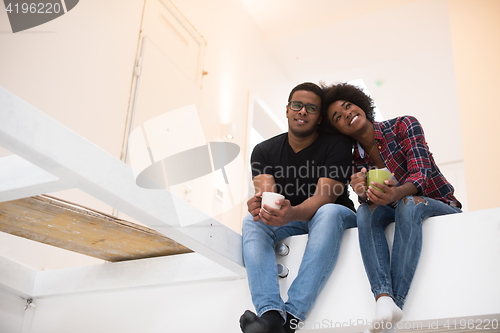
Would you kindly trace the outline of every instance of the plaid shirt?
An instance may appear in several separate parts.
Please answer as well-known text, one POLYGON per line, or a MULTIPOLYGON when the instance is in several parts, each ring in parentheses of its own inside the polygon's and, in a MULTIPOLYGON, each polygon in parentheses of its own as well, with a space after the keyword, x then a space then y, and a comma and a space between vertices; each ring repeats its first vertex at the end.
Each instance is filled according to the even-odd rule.
MULTIPOLYGON (((414 184, 418 191, 418 195, 435 199, 448 203, 456 202, 460 208, 462 206, 454 196, 454 188, 446 179, 439 169, 434 160, 425 140, 423 129, 417 119, 411 116, 404 116, 381 122, 374 122, 374 137, 380 151, 380 155, 386 166, 400 184, 410 182, 414 184)), ((366 154, 358 144, 355 148, 353 158, 355 166, 359 171, 363 167, 370 169, 375 167, 373 160, 366 154)))

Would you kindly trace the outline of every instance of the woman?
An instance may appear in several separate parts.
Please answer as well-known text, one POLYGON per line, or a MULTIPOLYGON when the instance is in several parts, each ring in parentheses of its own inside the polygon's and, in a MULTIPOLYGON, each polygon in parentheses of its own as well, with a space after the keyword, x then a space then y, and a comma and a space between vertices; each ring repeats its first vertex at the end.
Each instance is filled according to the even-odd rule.
POLYGON ((325 106, 322 114, 334 131, 338 131, 352 138, 354 145, 353 161, 356 169, 351 178, 351 186, 357 195, 361 204, 357 212, 357 220, 361 252, 364 264, 376 302, 376 313, 369 330, 373 333, 396 327, 396 323, 402 319, 403 315, 402 309, 419 260, 422 243, 422 221, 428 217, 461 212, 461 203, 453 196, 454 189, 441 173, 428 148, 421 125, 414 117, 404 116, 381 122, 375 122, 373 117, 374 107, 372 99, 355 86, 344 83, 325 87, 325 106), (373 168, 387 168, 393 176, 382 184, 374 183, 366 184, 366 171, 373 168), (395 220, 395 234, 391 260, 384 229, 395 220), (373 185, 383 191, 375 190, 373 185))

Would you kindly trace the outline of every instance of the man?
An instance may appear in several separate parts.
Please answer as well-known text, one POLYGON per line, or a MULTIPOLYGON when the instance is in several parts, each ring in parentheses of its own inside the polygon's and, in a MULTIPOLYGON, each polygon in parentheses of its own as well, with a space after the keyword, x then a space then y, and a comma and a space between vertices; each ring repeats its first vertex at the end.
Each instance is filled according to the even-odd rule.
POLYGON ((304 320, 335 264, 344 230, 356 226, 356 218, 353 204, 348 197, 346 186, 352 162, 350 140, 342 135, 331 136, 319 133, 318 126, 321 122, 322 89, 312 83, 302 83, 291 91, 286 109, 289 131, 265 141, 255 147, 251 159, 253 180, 256 194, 247 202, 249 214, 243 221, 243 253, 253 302, 258 315, 248 310, 240 317, 240 327, 244 333, 282 333, 294 332, 299 322, 304 320), (280 297, 274 250, 274 245, 288 236, 309 233, 308 241, 298 274, 289 289, 286 304, 280 297), (276 202, 282 208, 274 209, 266 205, 261 209, 261 196, 263 192, 278 192, 286 197, 276 202))

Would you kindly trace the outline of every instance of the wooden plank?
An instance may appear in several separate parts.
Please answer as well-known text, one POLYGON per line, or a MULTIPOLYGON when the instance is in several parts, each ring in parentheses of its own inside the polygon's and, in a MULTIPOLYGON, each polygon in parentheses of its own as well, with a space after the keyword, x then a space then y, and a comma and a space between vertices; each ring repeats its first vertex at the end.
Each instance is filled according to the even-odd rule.
POLYGON ((37 196, 0 203, 0 231, 39 242, 113 262, 127 260, 147 258, 192 252, 192 251, 152 229, 123 220, 48 196, 37 196))

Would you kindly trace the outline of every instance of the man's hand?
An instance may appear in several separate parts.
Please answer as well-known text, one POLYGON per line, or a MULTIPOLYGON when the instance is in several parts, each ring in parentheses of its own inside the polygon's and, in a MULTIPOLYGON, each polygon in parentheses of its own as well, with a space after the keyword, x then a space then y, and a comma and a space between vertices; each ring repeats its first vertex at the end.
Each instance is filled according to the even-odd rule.
POLYGON ((386 205, 401 199, 401 196, 398 189, 400 189, 396 185, 396 181, 391 179, 384 181, 384 184, 380 184, 372 181, 372 184, 369 184, 367 195, 369 200, 374 203, 378 205, 386 205), (374 188, 374 186, 385 192, 383 193, 374 188))
POLYGON ((258 192, 251 198, 247 201, 248 210, 249 212, 253 217, 253 221, 258 221, 260 218, 259 213, 260 215, 262 196, 262 192, 258 192))
POLYGON ((366 200, 367 198, 366 190, 367 190, 366 176, 367 170, 366 168, 362 168, 360 172, 356 173, 351 176, 351 180, 350 185, 353 190, 362 200, 366 200))
POLYGON ((267 205, 264 205, 264 209, 261 209, 260 214, 260 219, 266 224, 271 225, 277 227, 282 226, 292 221, 293 221, 293 211, 294 207, 292 207, 290 201, 285 199, 281 199, 276 201, 276 203, 282 205, 280 209, 276 209, 272 208, 267 205))

